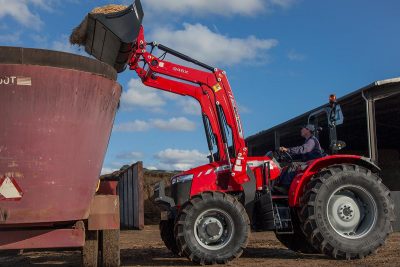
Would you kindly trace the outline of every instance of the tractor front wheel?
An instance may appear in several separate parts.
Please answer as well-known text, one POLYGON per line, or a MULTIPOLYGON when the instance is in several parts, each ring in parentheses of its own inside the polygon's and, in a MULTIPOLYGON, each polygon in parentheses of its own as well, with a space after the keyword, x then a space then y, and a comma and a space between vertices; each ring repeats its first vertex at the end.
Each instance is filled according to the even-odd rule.
POLYGON ((178 247, 181 253, 195 263, 206 264, 223 264, 241 255, 248 242, 250 231, 250 222, 247 214, 242 204, 236 199, 230 195, 219 192, 205 192, 195 196, 182 207, 178 216, 175 227, 175 234, 178 247))
POLYGON ((347 259, 362 258, 376 251, 385 241, 392 228, 391 223, 394 219, 394 206, 390 196, 390 192, 382 183, 380 178, 369 170, 357 165, 344 164, 332 166, 323 170, 314 176, 306 187, 302 202, 304 206, 301 213, 304 232, 314 247, 319 248, 321 252, 338 259, 347 259))
POLYGON ((180 253, 175 239, 174 232, 174 228, 175 224, 174 219, 170 219, 166 220, 161 220, 159 225, 160 235, 165 245, 174 255, 179 256, 180 256, 180 253))

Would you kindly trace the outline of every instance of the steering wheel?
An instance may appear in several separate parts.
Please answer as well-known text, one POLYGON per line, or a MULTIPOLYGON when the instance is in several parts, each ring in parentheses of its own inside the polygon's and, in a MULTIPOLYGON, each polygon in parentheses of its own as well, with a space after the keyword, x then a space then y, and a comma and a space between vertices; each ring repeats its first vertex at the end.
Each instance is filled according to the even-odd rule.
POLYGON ((285 161, 290 163, 293 162, 293 159, 291 155, 286 151, 281 151, 277 150, 276 152, 278 156, 280 161, 285 161))

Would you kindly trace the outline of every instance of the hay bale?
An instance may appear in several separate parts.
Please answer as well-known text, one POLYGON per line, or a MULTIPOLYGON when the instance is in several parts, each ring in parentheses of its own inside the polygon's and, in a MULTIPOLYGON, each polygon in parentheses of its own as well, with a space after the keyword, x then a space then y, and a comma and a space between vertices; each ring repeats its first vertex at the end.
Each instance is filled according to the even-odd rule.
MULTIPOLYGON (((72 45, 74 45, 85 46, 87 37, 87 32, 88 18, 86 15, 85 17, 79 25, 75 28, 73 30, 70 36, 69 40, 72 45)), ((91 14, 107 14, 121 11, 127 8, 127 6, 123 5, 119 5, 111 4, 106 6, 98 7, 94 8, 90 13, 91 14)))

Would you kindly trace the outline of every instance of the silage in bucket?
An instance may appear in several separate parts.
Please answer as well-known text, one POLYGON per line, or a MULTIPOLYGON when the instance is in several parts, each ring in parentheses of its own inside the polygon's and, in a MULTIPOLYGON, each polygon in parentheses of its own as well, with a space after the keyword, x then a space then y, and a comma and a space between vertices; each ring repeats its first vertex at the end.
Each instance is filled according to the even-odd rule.
MULTIPOLYGON (((72 33, 71 33, 69 41, 73 45, 85 46, 87 37, 87 27, 88 19, 86 15, 83 20, 77 27, 73 29, 72 33)), ((89 13, 94 14, 107 14, 121 11, 127 8, 127 6, 123 5, 119 5, 111 4, 106 6, 98 7, 95 8, 89 13)))

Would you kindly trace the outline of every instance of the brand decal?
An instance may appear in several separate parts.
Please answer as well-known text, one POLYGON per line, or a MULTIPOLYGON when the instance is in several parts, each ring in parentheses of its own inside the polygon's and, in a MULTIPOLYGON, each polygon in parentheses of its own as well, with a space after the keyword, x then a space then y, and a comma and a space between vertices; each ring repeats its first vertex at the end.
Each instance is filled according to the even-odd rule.
POLYGON ((32 84, 32 82, 31 77, 12 76, 4 76, 0 77, 0 85, 14 85, 27 86, 31 86, 32 84))
POLYGON ((186 74, 190 73, 188 72, 190 71, 181 68, 173 67, 173 71, 180 72, 186 74))

